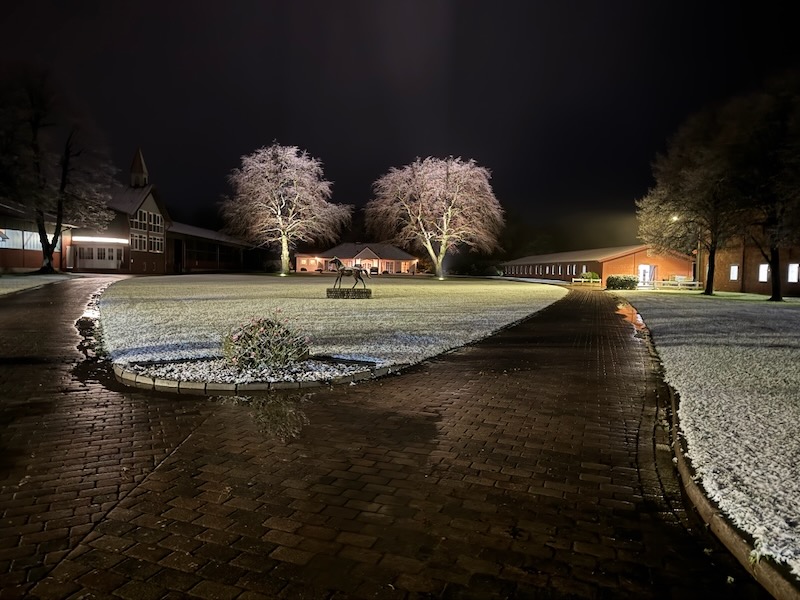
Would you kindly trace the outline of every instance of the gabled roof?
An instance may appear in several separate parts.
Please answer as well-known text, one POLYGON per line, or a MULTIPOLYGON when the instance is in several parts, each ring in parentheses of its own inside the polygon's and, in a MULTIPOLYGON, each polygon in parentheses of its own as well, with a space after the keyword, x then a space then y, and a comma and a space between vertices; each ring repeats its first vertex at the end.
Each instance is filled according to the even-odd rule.
POLYGON ((202 228, 182 223, 172 222, 167 229, 169 232, 179 234, 205 239, 237 246, 242 247, 249 247, 250 245, 243 241, 223 233, 216 231, 202 228))
POLYGON ((502 263, 504 265, 535 264, 567 262, 604 262, 615 259, 620 257, 649 249, 649 246, 645 244, 573 251, 529 256, 502 263))
POLYGON ((127 186, 121 187, 117 187, 112 190, 112 195, 111 199, 108 203, 108 207, 121 212, 133 216, 153 189, 153 185, 147 185, 143 187, 133 187, 127 186))
POLYGON ((134 215, 151 192, 160 210, 162 215, 166 221, 170 221, 171 219, 165 205, 161 200, 156 188, 151 183, 142 187, 134 187, 126 186, 113 188, 111 194, 111 199, 108 203, 109 208, 126 214, 130 216, 134 215))
POLYGON ((341 258, 354 258, 362 254, 365 250, 369 250, 381 259, 396 260, 415 260, 416 257, 390 244, 380 243, 344 243, 316 255, 325 258, 331 258, 335 256, 341 258))

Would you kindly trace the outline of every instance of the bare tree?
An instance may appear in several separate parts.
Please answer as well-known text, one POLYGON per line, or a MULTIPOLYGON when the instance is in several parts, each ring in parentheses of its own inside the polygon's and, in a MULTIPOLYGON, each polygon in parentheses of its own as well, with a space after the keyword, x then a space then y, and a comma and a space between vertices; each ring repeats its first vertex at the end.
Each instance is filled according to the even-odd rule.
POLYGON ((740 103, 738 137, 732 151, 732 161, 736 184, 743 199, 743 213, 749 241, 758 248, 771 270, 771 301, 782 301, 780 249, 800 241, 800 137, 800 80, 795 76, 782 78, 772 82, 766 91, 744 98, 740 103))
POLYGON ((324 179, 321 162, 293 146, 282 146, 274 142, 270 147, 263 147, 248 155, 242 157, 242 166, 232 171, 229 181, 233 189, 233 196, 223 198, 222 213, 228 232, 259 246, 279 245, 281 253, 281 274, 289 274, 289 251, 299 242, 319 243, 336 241, 342 228, 351 221, 352 206, 329 203, 332 184, 324 179))
POLYGON ((653 165, 653 173, 656 183, 646 196, 636 202, 640 239, 658 252, 671 252, 686 255, 703 248, 707 253, 708 263, 704 294, 713 294, 717 250, 723 248, 741 235, 743 230, 737 192, 733 185, 728 150, 729 146, 727 138, 731 133, 726 114, 713 110, 707 110, 688 119, 669 143, 666 153, 657 157, 653 165))
POLYGON ((43 254, 41 272, 55 272, 53 258, 65 223, 102 230, 114 216, 107 207, 116 171, 87 118, 74 108, 59 92, 48 71, 27 66, 5 68, 0 83, 0 181, 0 194, 25 206, 37 226, 43 254), (48 220, 53 223, 52 233, 47 232, 48 220))
POLYGON ((763 91, 732 98, 719 107, 710 108, 688 119, 671 141, 666 154, 657 158, 653 169, 656 185, 646 196, 637 202, 640 238, 657 249, 686 253, 695 242, 709 253, 705 294, 713 293, 716 251, 733 241, 756 245, 772 271, 770 301, 782 300, 780 250, 797 242, 800 237, 800 111, 800 76, 790 73, 770 82, 763 91))
POLYGON ((443 277, 443 262, 447 253, 462 244, 473 250, 489 252, 497 248, 497 240, 504 223, 504 211, 495 197, 489 182, 490 174, 488 170, 477 165, 474 160, 465 161, 460 158, 443 159, 428 157, 401 168, 393 168, 373 183, 374 198, 365 207, 367 229, 378 236, 407 248, 425 250, 433 262, 437 277, 443 277))

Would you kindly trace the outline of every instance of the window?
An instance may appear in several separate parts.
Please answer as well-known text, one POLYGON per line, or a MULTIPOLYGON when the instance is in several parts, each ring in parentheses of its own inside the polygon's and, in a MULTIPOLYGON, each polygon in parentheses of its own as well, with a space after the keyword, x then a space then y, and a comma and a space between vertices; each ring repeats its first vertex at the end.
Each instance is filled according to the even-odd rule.
POLYGON ((94 248, 90 247, 78 247, 78 255, 79 259, 90 260, 94 260, 94 248))
POLYGON ((138 230, 143 231, 147 229, 148 213, 143 210, 138 210, 136 215, 132 216, 131 219, 130 226, 132 230, 138 230))
POLYGON ((132 250, 139 251, 147 251, 147 236, 142 234, 132 233, 131 238, 130 245, 132 250))
POLYGON ((154 233, 163 233, 163 218, 161 214, 155 213, 148 213, 149 224, 150 226, 150 231, 154 233))
POLYGON ((800 282, 799 278, 800 274, 799 272, 800 268, 800 264, 796 263, 790 263, 788 266, 788 276, 787 281, 790 283, 796 283, 800 282))
POLYGON ((105 260, 106 258, 106 249, 104 248, 97 248, 97 259, 100 260, 105 260))
POLYGON ((148 251, 156 253, 163 253, 164 249, 164 238, 155 236, 150 236, 148 239, 148 251))
POLYGON ((734 264, 730 266, 730 274, 729 278, 731 281, 735 281, 739 279, 739 265, 735 264, 734 264))
POLYGON ((587 272, 587 268, 585 264, 581 266, 583 267, 582 268, 581 273, 585 273, 587 272))
POLYGON ((118 261, 122 261, 123 259, 123 249, 121 248, 117 248, 116 251, 116 260, 118 261))
POLYGON ((562 265, 559 264, 558 267, 558 274, 561 275, 562 275, 562 265))
POLYGON ((758 272, 758 282, 767 282, 769 274, 769 264, 760 264, 758 272))

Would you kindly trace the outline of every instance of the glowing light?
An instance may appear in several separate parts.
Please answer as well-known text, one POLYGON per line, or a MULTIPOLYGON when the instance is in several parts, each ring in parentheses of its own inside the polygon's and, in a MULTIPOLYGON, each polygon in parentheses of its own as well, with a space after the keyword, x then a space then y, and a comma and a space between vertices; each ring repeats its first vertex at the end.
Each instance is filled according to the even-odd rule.
POLYGON ((285 277, 289 274, 284 273, 280 273, 280 277, 285 277))
POLYGON ((121 238, 113 238, 90 236, 72 236, 72 241, 75 242, 106 243, 129 244, 129 240, 121 238))

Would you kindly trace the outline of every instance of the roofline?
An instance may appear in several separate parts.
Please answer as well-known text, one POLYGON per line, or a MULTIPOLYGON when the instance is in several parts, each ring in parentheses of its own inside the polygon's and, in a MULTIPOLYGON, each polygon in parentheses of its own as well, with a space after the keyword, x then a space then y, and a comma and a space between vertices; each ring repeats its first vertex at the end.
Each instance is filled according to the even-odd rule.
POLYGON ((500 266, 506 265, 519 264, 526 262, 561 262, 558 255, 573 255, 569 258, 563 260, 566 262, 575 261, 600 262, 604 262, 612 260, 644 250, 650 250, 652 245, 646 244, 639 244, 626 246, 603 248, 597 248, 580 250, 557 252, 545 254, 525 256, 500 263, 500 266), (591 257, 581 257, 580 253, 597 253, 606 250, 616 250, 616 252, 610 254, 591 257))

